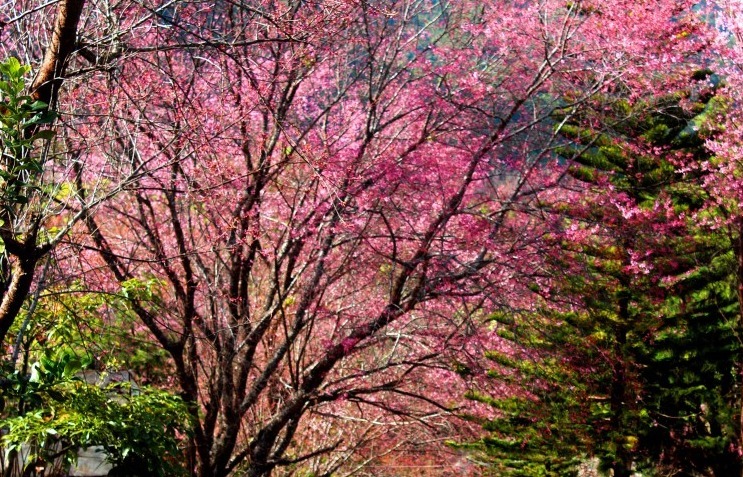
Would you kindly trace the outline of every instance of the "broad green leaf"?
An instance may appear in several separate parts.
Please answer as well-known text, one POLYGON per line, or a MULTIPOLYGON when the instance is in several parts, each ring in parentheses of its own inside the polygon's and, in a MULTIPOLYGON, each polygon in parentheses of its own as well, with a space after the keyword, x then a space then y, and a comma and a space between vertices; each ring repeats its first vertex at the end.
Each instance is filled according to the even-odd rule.
POLYGON ((34 141, 38 139, 41 139, 50 140, 55 137, 56 133, 54 131, 50 130, 43 130, 34 134, 30 139, 30 141, 34 141))

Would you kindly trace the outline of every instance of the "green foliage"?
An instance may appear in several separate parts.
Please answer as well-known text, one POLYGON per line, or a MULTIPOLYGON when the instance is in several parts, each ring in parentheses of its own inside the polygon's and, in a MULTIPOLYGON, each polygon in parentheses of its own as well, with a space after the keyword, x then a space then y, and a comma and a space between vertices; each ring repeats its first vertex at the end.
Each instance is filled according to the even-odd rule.
MULTIPOLYGON (((498 417, 485 425, 492 435, 481 444, 492 460, 496 475, 575 475, 580 457, 600 456, 603 468, 613 468, 623 476, 631 463, 651 476, 654 472, 677 475, 739 475, 740 460, 734 451, 738 386, 737 359, 741 351, 734 277, 735 266, 729 238, 700 232, 692 221, 670 223, 659 213, 652 224, 626 218, 598 200, 581 203, 547 208, 550 213, 561 216, 564 227, 586 227, 599 223, 605 235, 589 237, 577 243, 550 234, 545 240, 561 250, 552 263, 557 276, 567 269, 552 291, 558 302, 581 303, 581 312, 546 306, 540 313, 508 317, 494 316, 500 336, 513 344, 514 353, 487 353, 493 364, 492 377, 523 388, 523 396, 501 400, 475 395, 469 397, 497 408, 498 417), (646 252, 654 271, 646 275, 628 272, 632 251, 646 252)), ((691 176, 681 176, 665 157, 705 158, 704 140, 716 130, 712 120, 725 108, 708 93, 700 94, 695 103, 683 92, 631 105, 618 99, 566 124, 560 132, 567 142, 557 153, 571 160, 570 177, 587 189, 607 194, 606 185, 610 183, 614 194, 640 210, 653 211, 668 205, 689 217, 703 205, 706 196, 691 176), (603 124, 601 132, 582 124, 603 124)))
POLYGON ((731 446, 736 440, 739 379, 738 360, 741 352, 739 314, 733 272, 735 268, 734 257, 726 238, 722 235, 698 237, 697 250, 689 253, 688 260, 705 265, 696 267, 673 284, 674 295, 665 302, 663 311, 665 318, 655 333, 652 343, 635 342, 635 354, 644 357, 641 375, 644 383, 644 402, 649 415, 639 443, 649 457, 646 466, 660 466, 668 471, 704 474, 712 470, 715 475, 738 475, 741 462, 731 446))
POLYGON ((88 362, 68 352, 55 353, 47 352, 41 360, 33 365, 31 375, 26 377, 17 372, 10 374, 4 387, 5 400, 24 404, 18 406, 22 411, 4 420, 3 446, 11 452, 23 445, 29 446, 33 454, 29 461, 35 463, 38 458, 49 464, 61 458, 66 467, 74 463, 78 449, 93 446, 101 446, 110 462, 115 465, 130 465, 134 457, 149 475, 157 476, 176 475, 182 470, 179 465, 180 443, 190 430, 190 415, 185 404, 181 399, 166 392, 148 388, 133 388, 130 383, 116 383, 103 387, 87 382, 80 377, 88 362))
MULTIPOLYGON (((736 361, 740 351, 736 318, 737 306, 734 290, 734 265, 730 244, 726 237, 700 233, 695 223, 688 221, 686 225, 673 227, 656 222, 667 230, 662 239, 623 223, 614 234, 619 248, 645 248, 655 253, 653 274, 645 278, 624 274, 603 260, 588 279, 601 284, 601 288, 570 285, 573 290, 593 298, 585 301, 614 342, 605 348, 623 369, 625 383, 633 392, 625 393, 624 405, 612 409, 616 429, 610 451, 603 456, 606 463, 615 462, 623 444, 630 437, 632 454, 625 454, 641 470, 688 474, 703 473, 713 469, 717 476, 739 474, 740 461, 733 453, 734 431, 733 410, 736 406, 736 361), (626 302, 626 312, 614 319, 597 309, 621 309, 622 299, 626 302), (607 275, 617 280, 612 289, 607 275), (616 433, 620 428, 627 437, 616 433)), ((647 210, 658 207, 660 197, 669 202, 675 211, 690 215, 704 203, 705 195, 693 176, 677 174, 675 166, 658 154, 660 149, 669 157, 703 158, 707 156, 703 141, 716 130, 711 118, 716 117, 724 107, 709 93, 700 96, 697 102, 682 108, 680 102, 688 97, 681 93, 638 105, 639 109, 614 129, 622 134, 615 139, 625 153, 625 159, 607 155, 603 149, 594 147, 578 158, 578 162, 609 180, 613 187, 647 210), (607 156, 612 167, 606 169, 607 156)), ((596 264, 597 251, 583 249, 596 264)), ((599 212, 592 217, 598 221, 607 220, 599 212)))
MULTIPOLYGON (((181 399, 166 392, 147 387, 133 388, 126 382, 103 386, 107 372, 94 373, 91 368, 111 370, 113 376, 119 368, 132 371, 135 376, 153 382, 162 382, 168 373, 167 354, 152 343, 145 329, 140 328, 130 308, 130 298, 135 296, 142 303, 160 304, 161 281, 144 277, 126 282, 119 294, 88 293, 79 283, 72 283, 65 288, 49 289, 40 299, 22 337, 22 363, 18 369, 6 369, 2 378, 1 409, 4 429, 3 446, 10 451, 29 444, 33 454, 29 464, 39 459, 49 464, 68 466, 74 462, 79 448, 100 446, 111 463, 124 469, 136 469, 144 475, 179 475, 182 469, 180 446, 190 429, 191 415, 181 399), (98 383, 88 382, 96 375, 102 376, 98 383)), ((14 341, 20 331, 17 326, 8 336, 14 341)))
POLYGON ((516 317, 496 314, 491 317, 500 335, 517 345, 520 352, 490 352, 486 355, 493 363, 490 374, 492 378, 523 389, 523 394, 496 399, 482 394, 469 394, 468 398, 490 405, 495 409, 498 417, 484 424, 490 435, 481 442, 492 464, 492 474, 507 476, 574 476, 579 466, 594 450, 595 443, 601 441, 606 432, 606 407, 601 384, 606 376, 600 374, 595 366, 600 361, 599 350, 591 344, 592 322, 585 316, 567 315, 561 320, 545 308, 541 313, 522 314, 516 317), (568 330, 568 320, 578 327, 568 330))
POLYGON ((21 65, 15 57, 0 63, 0 152, 1 156, 0 179, 0 196, 4 207, 8 208, 18 204, 26 204, 29 200, 29 191, 38 187, 36 179, 43 173, 43 162, 31 153, 37 140, 51 140, 54 136, 54 131, 47 129, 40 129, 40 126, 51 124, 56 118, 55 112, 49 110, 48 105, 39 101, 34 101, 32 97, 24 94, 26 86, 25 77, 30 72, 30 67, 21 65))
POLYGON ((153 278, 127 280, 119 294, 89 293, 80 283, 72 283, 64 289, 52 290, 40 300, 30 324, 33 333, 26 334, 31 341, 27 343, 27 352, 32 357, 42 353, 45 348, 64 349, 81 356, 87 356, 93 359, 97 366, 109 369, 127 369, 140 379, 153 383, 163 382, 169 373, 167 354, 150 339, 146 329, 142 328, 131 309, 129 298, 135 297, 143 303, 150 303, 156 307, 160 302, 161 282, 153 278))

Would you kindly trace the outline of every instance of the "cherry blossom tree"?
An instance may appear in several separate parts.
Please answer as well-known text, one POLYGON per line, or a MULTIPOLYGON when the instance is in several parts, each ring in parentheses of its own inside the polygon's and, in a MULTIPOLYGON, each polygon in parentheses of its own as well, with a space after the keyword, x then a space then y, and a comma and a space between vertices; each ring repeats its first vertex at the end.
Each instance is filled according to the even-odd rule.
MULTIPOLYGON (((0 268, 0 342, 4 338, 19 313, 33 282, 37 264, 65 234, 59 233, 45 239, 39 237, 39 231, 52 215, 65 209, 65 205, 53 204, 54 180, 42 177, 44 164, 52 160, 48 145, 40 147, 37 139, 48 139, 53 135, 50 130, 39 131, 54 118, 49 111, 50 105, 54 107, 60 85, 65 75, 66 64, 74 44, 74 37, 83 2, 67 1, 60 3, 53 25, 51 39, 31 88, 30 96, 23 91, 25 69, 15 57, 3 64, 2 78, 3 86, 0 90, 0 111, 2 115, 0 145, 3 158, 2 201, 0 208, 0 235, 4 248, 0 268)), ((76 220, 72 220, 62 227, 66 231, 76 220)), ((7 22, 0 22, 0 28, 7 26, 7 22)))
MULTIPOLYGON (((552 152, 561 142, 560 128, 598 93, 616 88, 638 96, 655 87, 658 70, 671 75, 700 48, 690 2, 425 2, 421 0, 265 2, 131 2, 90 4, 82 11, 75 47, 62 55, 68 78, 60 90, 58 69, 46 82, 61 114, 58 138, 71 169, 65 177, 65 193, 78 204, 67 213, 84 226, 73 229, 56 256, 67 280, 83 281, 89 289, 125 295, 141 324, 172 359, 173 385, 190 404, 196 423, 187 465, 199 476, 262 475, 314 461, 319 475, 329 475, 340 464, 316 458, 334 450, 359 448, 348 426, 410 426, 449 433, 445 418, 466 383, 458 381, 463 369, 477 371, 480 350, 494 346, 494 337, 479 321, 487 311, 522 304, 539 272, 537 199, 558 185, 565 169, 552 152), (315 432, 329 437, 313 445, 302 438, 315 432)), ((19 5, 3 28, 40 33, 48 7, 19 5)), ((29 34, 3 48, 33 65, 39 65, 37 38, 29 34)))

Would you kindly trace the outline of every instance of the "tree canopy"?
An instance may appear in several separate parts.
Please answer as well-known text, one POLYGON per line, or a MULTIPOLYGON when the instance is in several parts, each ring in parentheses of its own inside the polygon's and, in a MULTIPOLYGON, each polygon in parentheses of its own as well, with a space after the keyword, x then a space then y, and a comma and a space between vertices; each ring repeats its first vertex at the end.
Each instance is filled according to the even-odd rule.
MULTIPOLYGON (((35 423, 71 448, 125 438, 105 426, 88 425, 93 441, 61 433, 59 415, 80 411, 78 398, 107 403, 104 391, 70 382, 53 384, 35 408, 11 393, 11 381, 28 392, 34 371, 78 361, 101 372, 136 368, 157 390, 142 394, 162 404, 177 425, 149 418, 153 432, 131 444, 153 473, 162 458, 194 476, 349 475, 383 468, 392 458, 416 468, 421 452, 441 472, 475 473, 478 454, 492 471, 555 476, 595 456, 621 477, 640 467, 722 475, 741 466, 740 329, 743 294, 738 154, 739 10, 735 1, 701 5, 690 1, 389 1, 103 2, 8 2, 1 18, 0 164, 0 330, 6 371, 4 425, 6 446, 41 439, 38 433, 18 433, 17 423, 35 423), (682 453, 695 453, 683 468, 682 453)), ((111 424, 126 435, 132 400, 112 407, 111 424)), ((111 460, 128 456, 110 442, 111 460)))

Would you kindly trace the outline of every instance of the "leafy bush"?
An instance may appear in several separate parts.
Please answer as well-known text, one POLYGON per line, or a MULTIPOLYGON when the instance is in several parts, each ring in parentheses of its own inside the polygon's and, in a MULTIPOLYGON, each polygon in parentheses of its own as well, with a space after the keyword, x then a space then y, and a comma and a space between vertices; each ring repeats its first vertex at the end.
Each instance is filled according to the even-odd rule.
POLYGON ((88 383, 79 376, 86 363, 68 352, 56 357, 48 353, 34 364, 30 376, 24 377, 15 372, 7 377, 3 393, 6 401, 14 401, 20 411, 17 415, 4 420, 5 435, 1 439, 8 452, 18 451, 22 445, 29 446, 31 454, 26 465, 36 465, 40 462, 51 464, 61 459, 65 468, 74 463, 79 449, 94 446, 101 446, 105 452, 107 460, 115 466, 125 465, 130 468, 135 463, 146 475, 161 476, 178 475, 182 469, 178 466, 181 440, 189 433, 190 415, 184 402, 178 397, 166 392, 150 388, 135 388, 129 383, 114 383, 104 387, 88 383))

